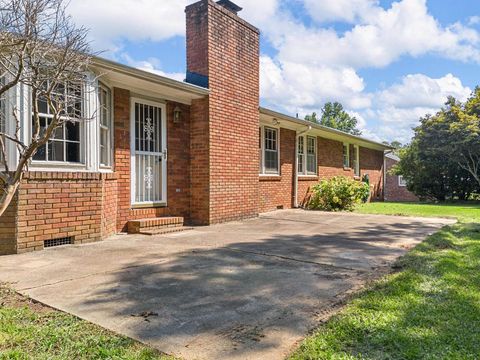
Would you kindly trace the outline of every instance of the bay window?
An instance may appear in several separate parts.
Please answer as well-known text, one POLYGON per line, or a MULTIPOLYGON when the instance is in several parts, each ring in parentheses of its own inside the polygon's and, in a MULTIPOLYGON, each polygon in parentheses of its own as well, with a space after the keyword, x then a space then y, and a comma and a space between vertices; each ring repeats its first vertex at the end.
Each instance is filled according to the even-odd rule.
POLYGON ((260 174, 269 175, 279 175, 279 129, 263 126, 260 129, 260 170, 260 174))
POLYGON ((308 136, 298 136, 298 146, 297 153, 298 161, 297 159, 298 168, 297 170, 299 175, 317 175, 317 141, 316 137, 308 136))
MULTIPOLYGON (((56 101, 60 111, 60 125, 53 131, 52 135, 47 143, 38 149, 36 153, 33 157, 33 161, 72 163, 82 163, 82 139, 83 141, 81 120, 82 116, 82 90, 80 86, 69 85, 65 86, 59 85, 53 90, 51 98, 52 102, 56 101)), ((45 97, 39 97, 37 104, 39 113, 40 131, 40 135, 46 130, 53 120, 53 115, 45 97)), ((35 120, 32 116, 32 130, 35 130, 35 120)))
POLYGON ((98 90, 99 118, 99 125, 100 165, 104 167, 112 167, 112 132, 113 128, 112 103, 112 99, 111 90, 100 82, 98 90))

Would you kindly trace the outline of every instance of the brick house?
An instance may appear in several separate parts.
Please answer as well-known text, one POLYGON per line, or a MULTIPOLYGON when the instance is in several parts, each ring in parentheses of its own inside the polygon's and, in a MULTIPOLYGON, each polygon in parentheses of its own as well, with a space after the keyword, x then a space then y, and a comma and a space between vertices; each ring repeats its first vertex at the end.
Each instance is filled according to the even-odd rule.
POLYGON ((385 182, 384 199, 385 201, 400 202, 414 202, 419 201, 418 197, 407 189, 407 185, 402 176, 400 175, 395 175, 391 173, 392 168, 400 161, 400 158, 394 154, 390 153, 385 153, 385 182))
MULTIPOLYGON (((93 122, 66 124, 62 136, 49 144, 35 155, 13 202, 0 221, 0 255, 37 250, 61 244, 99 241, 119 232, 160 233, 182 229, 183 222, 194 225, 205 225, 257 216, 261 212, 302 206, 308 198, 310 187, 322 179, 337 175, 359 178, 366 174, 370 176, 373 200, 382 200, 384 179, 384 145, 259 107, 259 30, 236 15, 240 8, 227 0, 202 0, 186 8, 187 75, 184 83, 98 58, 91 68, 92 77, 102 74, 88 93, 81 109, 94 115, 93 122)), ((27 137, 32 123, 27 116, 30 103, 19 100, 26 89, 12 89, 10 96, 17 97, 23 107, 24 131, 27 137)), ((12 146, 8 154, 14 162, 16 153, 12 146)), ((7 121, 6 130, 11 131, 12 124, 7 121)))

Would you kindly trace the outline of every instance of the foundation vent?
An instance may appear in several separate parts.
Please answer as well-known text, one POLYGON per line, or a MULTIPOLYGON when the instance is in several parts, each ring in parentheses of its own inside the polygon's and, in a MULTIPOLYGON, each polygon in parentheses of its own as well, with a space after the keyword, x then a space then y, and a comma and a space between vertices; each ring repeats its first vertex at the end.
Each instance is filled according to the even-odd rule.
POLYGON ((46 240, 44 242, 44 248, 58 247, 59 246, 69 245, 73 244, 73 238, 71 237, 63 237, 65 238, 61 238, 46 240))

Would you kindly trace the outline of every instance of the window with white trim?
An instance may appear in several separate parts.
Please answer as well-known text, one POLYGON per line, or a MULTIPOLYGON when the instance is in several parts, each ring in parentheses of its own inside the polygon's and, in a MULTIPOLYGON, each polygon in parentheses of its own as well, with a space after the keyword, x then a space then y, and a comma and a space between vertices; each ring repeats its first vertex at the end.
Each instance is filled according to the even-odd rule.
POLYGON ((353 148, 353 162, 352 166, 354 170, 354 175, 356 176, 360 176, 360 164, 359 147, 358 145, 354 145, 353 148))
POLYGON ((103 84, 99 83, 98 91, 99 115, 99 127, 100 165, 104 167, 111 167, 113 162, 112 159, 113 128, 112 103, 112 97, 111 90, 103 84))
MULTIPOLYGON (((82 163, 82 143, 84 140, 82 134, 82 125, 80 121, 83 107, 82 100, 82 86, 72 85, 63 86, 59 85, 52 93, 52 101, 58 98, 65 107, 61 112, 60 119, 62 123, 59 127, 55 129, 49 141, 43 146, 39 148, 33 157, 33 161, 71 163, 82 163)), ((45 98, 38 98, 37 103, 39 114, 41 131, 46 131, 53 118, 50 107, 45 98)), ((32 131, 35 127, 34 120, 32 116, 32 131)))
POLYGON ((299 136, 301 137, 298 137, 298 173, 300 174, 304 174, 305 172, 305 139, 303 136, 299 136))
POLYGON ((317 138, 312 136, 308 136, 304 135, 298 137, 298 147, 297 151, 298 161, 298 175, 317 175, 317 138))
POLYGON ((400 187, 406 187, 407 185, 407 183, 402 175, 399 175, 398 178, 398 183, 400 187))
POLYGON ((348 143, 344 143, 343 146, 343 167, 347 169, 348 168, 350 168, 350 146, 348 143))
POLYGON ((263 126, 260 129, 260 174, 267 175, 279 175, 279 129, 263 126))

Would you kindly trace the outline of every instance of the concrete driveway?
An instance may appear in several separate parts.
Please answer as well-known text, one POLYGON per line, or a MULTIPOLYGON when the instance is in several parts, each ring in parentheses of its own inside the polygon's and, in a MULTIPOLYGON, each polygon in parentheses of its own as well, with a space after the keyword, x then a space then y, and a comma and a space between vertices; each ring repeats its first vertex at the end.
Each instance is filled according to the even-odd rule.
POLYGON ((37 300, 153 346, 164 352, 188 359, 281 359, 289 353, 305 334, 338 307, 344 297, 369 279, 385 272, 393 261, 413 246, 452 220, 312 212, 290 210, 266 214, 257 219, 197 229, 173 235, 152 237, 119 235, 107 241, 89 245, 58 248, 41 252, 0 258, 0 282, 11 282, 18 291, 37 300))

